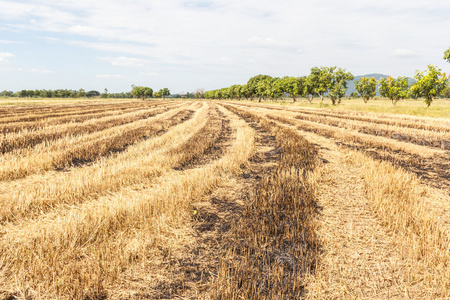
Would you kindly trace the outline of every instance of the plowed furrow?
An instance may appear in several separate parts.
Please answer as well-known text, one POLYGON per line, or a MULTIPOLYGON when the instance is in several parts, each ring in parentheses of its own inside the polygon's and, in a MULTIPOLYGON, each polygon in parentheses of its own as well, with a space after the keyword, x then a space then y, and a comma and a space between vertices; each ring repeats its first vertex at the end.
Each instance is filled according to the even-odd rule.
POLYGON ((36 148, 8 153, 0 157, 2 164, 0 167, 0 180, 12 180, 25 177, 34 174, 51 170, 62 170, 74 166, 80 166, 93 161, 101 157, 122 151, 132 144, 142 139, 164 132, 162 125, 167 126, 172 126, 183 121, 193 113, 185 108, 178 112, 176 110, 167 112, 172 115, 168 120, 168 124, 153 121, 155 117, 142 120, 97 132, 84 136, 67 139, 59 140, 48 146, 43 144, 41 148, 36 148))
MULTIPOLYGON (((1 265, 0 272, 0 284, 11 293, 27 288, 33 292, 39 288, 40 294, 50 298, 86 298, 112 296, 123 297, 120 291, 121 285, 130 275, 132 279, 127 286, 128 291, 140 277, 146 284, 153 273, 143 276, 141 272, 154 262, 160 250, 166 247, 171 247, 175 250, 181 241, 189 230, 189 213, 192 202, 210 192, 225 178, 236 174, 252 153, 253 136, 250 129, 240 126, 231 150, 223 157, 210 165, 183 171, 167 170, 168 174, 150 186, 133 187, 72 209, 65 214, 63 218, 48 218, 35 223, 12 228, 0 240, 1 265), (27 259, 26 254, 29 250, 36 254, 33 258, 27 259), (40 231, 27 232, 30 225, 40 231), (24 257, 21 261, 13 260, 17 256, 24 257)), ((137 290, 135 296, 141 291, 137 290)))
POLYGON ((107 129, 116 126, 124 125, 130 123, 140 120, 149 118, 165 112, 169 110, 169 108, 165 109, 156 109, 149 111, 139 111, 115 117, 111 117, 99 119, 80 124, 75 124, 49 127, 36 131, 32 131, 22 132, 18 134, 9 134, 3 135, 0 139, 0 153, 4 153, 23 148, 30 148, 36 145, 44 142, 48 143, 63 138, 69 138, 76 135, 87 134, 107 129))
MULTIPOLYGON (((162 174, 164 170, 185 164, 192 157, 187 157, 182 154, 186 144, 182 135, 179 139, 181 143, 171 147, 170 144, 158 143, 156 148, 149 151, 138 144, 127 152, 114 158, 86 168, 78 168, 62 175, 55 173, 51 174, 46 178, 35 178, 25 179, 17 183, 19 191, 13 188, 5 195, 0 195, 0 200, 4 205, 0 210, 0 223, 17 222, 23 218, 32 219, 59 206, 77 204, 104 194, 116 191, 124 186, 152 180, 162 174), (154 152, 163 151, 159 157, 154 157, 154 152), (163 150, 169 146, 168 153, 163 150)), ((178 127, 190 126, 180 123, 180 117, 183 122, 187 120, 192 116, 186 116, 186 111, 181 111, 170 118, 155 122, 154 127, 158 126, 157 136, 165 132, 177 123, 178 127)), ((193 136, 203 136, 203 141, 195 148, 191 148, 192 154, 197 155, 206 149, 207 145, 206 141, 207 137, 199 131, 193 136)), ((157 138, 154 138, 153 144, 157 143, 157 138)), ((151 138, 147 144, 152 145, 151 138)))
POLYGON ((324 124, 356 131, 362 133, 377 136, 381 136, 415 144, 443 149, 450 149, 450 139, 448 138, 448 134, 440 134, 437 132, 432 132, 423 130, 411 129, 408 131, 402 130, 402 128, 397 129, 393 128, 383 129, 385 128, 380 128, 375 124, 370 124, 366 122, 354 121, 353 122, 347 119, 338 119, 334 117, 319 117, 304 114, 296 116, 296 118, 302 120, 306 120, 324 124))
MULTIPOLYGON (((111 111, 111 110, 122 111, 132 108, 150 108, 168 104, 169 102, 128 102, 124 103, 120 103, 100 104, 86 107, 74 105, 72 106, 64 106, 59 108, 47 110, 42 110, 38 105, 30 114, 30 112, 22 114, 7 116, 0 119, 1 123, 30 122, 42 121, 48 120, 93 114, 111 111)), ((12 113, 12 109, 8 110, 12 113)))
POLYGON ((111 116, 118 116, 122 114, 129 113, 134 111, 138 111, 142 109, 161 108, 168 107, 166 108, 172 107, 179 106, 175 104, 171 104, 169 105, 158 105, 146 107, 135 107, 116 110, 117 109, 112 108, 108 110, 92 113, 80 115, 74 115, 70 116, 62 115, 61 117, 55 118, 46 119, 38 121, 21 122, 17 122, 4 124, 0 124, 0 133, 6 134, 9 133, 17 133, 23 131, 33 131, 42 129, 49 126, 60 125, 66 124, 69 125, 73 123, 80 123, 88 121, 92 119, 96 119, 111 116))

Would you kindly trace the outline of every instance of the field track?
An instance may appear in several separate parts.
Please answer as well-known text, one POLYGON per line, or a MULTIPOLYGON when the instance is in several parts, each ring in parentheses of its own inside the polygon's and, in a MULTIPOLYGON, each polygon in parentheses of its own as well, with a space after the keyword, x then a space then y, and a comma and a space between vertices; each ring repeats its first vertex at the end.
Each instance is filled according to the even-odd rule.
POLYGON ((332 111, 249 103, 213 101, 118 101, 111 102, 0 108, 0 299, 356 299, 444 299, 450 297, 450 121, 442 119, 332 111))

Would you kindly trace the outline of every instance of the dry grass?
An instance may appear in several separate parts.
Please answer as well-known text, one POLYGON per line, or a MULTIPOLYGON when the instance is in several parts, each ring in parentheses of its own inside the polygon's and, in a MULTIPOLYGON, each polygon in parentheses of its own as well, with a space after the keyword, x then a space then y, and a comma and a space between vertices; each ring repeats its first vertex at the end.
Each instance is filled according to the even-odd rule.
MULTIPOLYGON (((324 267, 308 281, 311 291, 307 297, 316 299, 357 298, 386 299, 386 297, 420 299, 424 297, 432 299, 450 297, 449 272, 449 236, 447 230, 450 219, 434 207, 446 207, 445 203, 449 193, 428 193, 432 188, 426 186, 412 173, 389 162, 378 161, 365 154, 367 150, 375 148, 382 152, 402 151, 406 154, 426 157, 447 156, 446 152, 407 143, 400 143, 378 136, 372 137, 343 129, 304 120, 294 120, 291 112, 284 113, 279 109, 277 113, 269 112, 258 107, 246 108, 246 115, 252 113, 258 116, 253 119, 260 119, 267 115, 280 122, 307 132, 311 139, 327 149, 328 145, 311 133, 325 137, 327 141, 341 145, 341 141, 359 144, 358 152, 338 147, 338 151, 348 156, 346 164, 362 177, 361 201, 349 200, 340 208, 344 211, 336 211, 335 215, 354 211, 351 226, 360 226, 367 229, 366 236, 363 231, 353 230, 347 232, 351 236, 342 240, 327 238, 331 234, 340 234, 329 226, 329 231, 320 233, 325 235, 328 244, 324 256, 324 267), (349 246, 348 255, 356 255, 359 259, 343 257, 337 249, 349 246), (349 262, 359 266, 351 267, 352 273, 343 270, 349 262), (366 262, 369 273, 358 271, 366 262), (391 254, 390 260, 386 263, 387 258, 379 249, 391 254), (429 199, 431 194, 445 197, 429 199), (346 240, 351 245, 344 245, 346 240), (368 227, 369 221, 374 224, 368 227), (349 201, 351 206, 345 207, 349 201), (368 203, 364 207, 360 203, 368 203), (363 215, 361 210, 367 210, 363 215)), ((347 181, 350 175, 343 171, 338 177, 322 183, 327 185, 343 176, 347 181)), ((341 186, 334 196, 340 195, 345 187, 341 186)), ((334 202, 322 202, 331 207, 334 202)), ((355 183, 348 182, 347 185, 356 187, 355 183)), ((440 169, 441 176, 445 176, 445 171, 440 169)), ((234 104, 236 110, 241 110, 234 104)), ((320 121, 327 122, 327 118, 320 121)))
MULTIPOLYGON (((423 282, 427 289, 426 294, 432 298, 450 298, 450 258, 449 254, 450 244, 450 237, 439 224, 437 216, 426 207, 430 203, 424 200, 427 193, 427 188, 423 186, 414 174, 409 173, 386 162, 377 162, 359 153, 351 153, 352 160, 362 164, 364 171, 364 177, 367 196, 372 202, 373 208, 378 214, 382 222, 391 230, 402 253, 411 264, 407 271, 411 282, 423 282)), ((445 201, 445 199, 438 199, 438 201, 445 201)))
POLYGON ((51 106, 46 109, 41 107, 38 109, 16 109, 18 110, 9 109, 1 115, 0 119, 3 124, 18 122, 34 122, 44 120, 52 121, 59 118, 67 119, 69 117, 88 115, 92 115, 108 111, 112 109, 119 110, 125 110, 131 107, 142 107, 146 104, 140 103, 131 104, 125 103, 117 103, 113 104, 94 104, 83 106, 78 105, 72 106, 65 105, 61 106, 51 106))
POLYGON ((449 218, 442 210, 449 209, 447 191, 430 188, 431 181, 419 180, 406 164, 422 167, 429 162, 439 182, 445 183, 445 160, 449 151, 437 149, 439 140, 448 140, 447 121, 403 116, 395 116, 242 103, 186 102, 165 102, 156 103, 132 102, 54 104, 48 103, 41 107, 1 107, 2 126, 0 166, 0 299, 156 299, 163 298, 254 299, 325 299, 450 298, 449 218), (222 258, 210 260, 210 269, 197 271, 207 277, 187 276, 202 264, 184 265, 184 261, 173 262, 185 254, 194 258, 200 246, 196 229, 199 219, 197 204, 221 186, 235 182, 250 164, 263 173, 236 196, 243 210, 235 210, 230 229, 206 236, 222 258), (256 137, 259 143, 271 143, 279 160, 268 167, 254 157, 256 137), (373 159, 377 157, 397 156, 404 164, 373 159), (180 278, 197 278, 201 281, 181 282, 180 278), (395 133, 407 137, 400 142, 394 138, 395 133))
MULTIPOLYGON (((30 294, 35 297, 90 298, 102 298, 109 286, 120 283, 119 276, 128 267, 134 264, 147 263, 151 260, 151 254, 161 247, 166 245, 167 239, 180 242, 190 230, 186 228, 191 210, 190 203, 217 186, 225 177, 235 174, 248 159, 253 151, 253 131, 242 121, 233 120, 231 126, 236 129, 236 139, 227 154, 213 163, 184 171, 167 170, 165 176, 148 187, 137 185, 123 189, 117 194, 101 197, 95 201, 90 201, 76 207, 56 212, 40 220, 6 228, 0 244, 1 258, 1 284, 18 295, 30 294)), ((165 142, 178 143, 177 139, 191 136, 188 132, 193 127, 185 126, 184 130, 177 130, 180 135, 176 140, 167 136, 165 142)), ((191 137, 190 142, 195 142, 200 149, 189 148, 201 153, 209 143, 204 140, 191 137)), ((172 150, 166 158, 169 162, 176 159, 177 155, 186 159, 194 158, 184 156, 181 149, 175 154, 172 150)), ((207 120, 206 107, 196 112, 200 118, 197 123, 202 124, 201 119, 207 120)), ((211 139, 209 130, 202 133, 206 139, 211 139)), ((163 158, 160 154, 156 153, 154 157, 163 158)))
POLYGON ((184 120, 189 114, 189 110, 181 108, 171 110, 158 116, 136 121, 132 123, 117 126, 89 134, 78 136, 63 138, 47 143, 39 144, 33 148, 29 149, 19 149, 3 155, 0 159, 1 164, 0 169, 0 180, 12 180, 25 177, 34 174, 56 169, 62 169, 91 162, 100 157, 116 152, 123 151, 128 146, 146 137, 151 137, 159 132, 184 120))
MULTIPOLYGON (((276 120, 292 125, 298 125, 300 129, 310 131, 322 135, 350 142, 355 142, 363 145, 366 147, 371 147, 383 149, 389 149, 392 151, 402 151, 411 154, 427 158, 436 155, 441 155, 445 153, 444 151, 424 146, 416 145, 411 145, 410 143, 396 140, 378 135, 376 129, 374 130, 375 135, 358 132, 359 127, 354 126, 354 130, 349 130, 348 122, 341 122, 346 125, 341 127, 334 123, 329 125, 321 123, 320 121, 327 120, 326 123, 330 123, 327 119, 314 119, 310 121, 297 118, 293 118, 289 117, 289 113, 268 113, 267 110, 256 108, 252 110, 261 114, 259 115, 266 115, 276 120)), ((436 143, 442 145, 442 141, 444 141, 439 133, 428 132, 427 136, 436 143)), ((447 137, 446 133, 444 137, 447 137)))
MULTIPOLYGON (((422 146, 405 141, 399 141, 395 139, 370 134, 366 134, 334 126, 327 125, 316 122, 296 119, 294 113, 269 110, 257 107, 250 110, 261 116, 267 116, 272 119, 291 126, 297 126, 299 130, 311 132, 333 139, 340 144, 350 149, 361 151, 377 160, 388 161, 403 168, 408 171, 414 173, 433 187, 444 188, 450 187, 449 173, 450 167, 450 163, 448 151, 438 149, 434 147, 422 146)), ((437 134, 434 138, 432 132, 427 132, 431 140, 435 139, 440 143, 447 145, 448 141, 444 139, 440 140, 437 134)), ((369 122, 366 127, 370 127, 369 122)))
POLYGON ((304 292, 304 276, 315 268, 319 247, 315 233, 315 225, 314 218, 317 208, 315 204, 314 192, 307 179, 307 175, 316 165, 315 148, 291 129, 287 129, 247 112, 226 106, 238 113, 261 123, 267 131, 273 131, 282 150, 282 154, 279 164, 270 174, 262 180, 250 195, 242 216, 232 227, 228 243, 228 250, 221 262, 217 278, 212 289, 212 297, 219 299, 254 299, 297 298, 304 292))
MULTIPOLYGON (((375 100, 371 100, 367 103, 364 103, 362 99, 343 99, 341 104, 337 105, 331 105, 331 100, 325 97, 324 104, 321 105, 316 97, 311 105, 306 99, 302 98, 298 99, 299 101, 292 103, 290 99, 286 101, 278 102, 271 102, 259 103, 261 104, 274 107, 292 108, 309 109, 318 109, 329 112, 348 113, 348 112, 377 114, 381 115, 414 116, 440 118, 449 118, 450 104, 449 99, 435 99, 430 107, 428 109, 423 101, 426 99, 410 100, 403 100, 399 102, 394 106, 389 99, 384 99, 379 97, 375 100)), ((256 102, 240 101, 246 103, 254 104, 256 102)))
POLYGON ((250 107, 256 107, 287 112, 297 112, 303 114, 327 117, 327 116, 338 118, 372 123, 374 124, 389 125, 401 127, 428 130, 440 132, 450 132, 450 122, 447 118, 425 117, 416 117, 408 115, 377 114, 364 112, 357 112, 341 110, 335 111, 330 111, 323 109, 317 109, 304 107, 300 108, 292 107, 277 107, 272 105, 250 104, 243 104, 239 103, 239 105, 250 107))
POLYGON ((356 121, 343 118, 338 118, 331 116, 321 116, 315 115, 299 114, 295 118, 311 121, 355 131, 376 136, 382 136, 412 143, 419 145, 430 146, 445 149, 450 149, 450 132, 437 131, 409 128, 411 127, 403 127, 396 125, 389 125, 373 123, 368 123, 368 121, 356 121))
POLYGON ((63 115, 55 118, 44 118, 38 121, 30 121, 6 123, 0 123, 0 132, 5 134, 10 133, 17 133, 23 131, 35 131, 46 127, 50 128, 55 125, 61 125, 65 124, 72 125, 76 125, 73 123, 93 122, 99 118, 112 117, 127 113, 136 112, 147 109, 161 108, 181 105, 179 104, 168 103, 170 104, 151 105, 145 106, 136 106, 130 105, 125 108, 119 109, 121 108, 116 109, 115 106, 108 109, 105 108, 97 112, 86 114, 78 114, 66 116, 63 115))
POLYGON ((148 110, 142 109, 127 113, 122 111, 119 115, 95 118, 90 117, 86 122, 80 123, 74 123, 46 126, 38 130, 30 130, 26 129, 16 133, 7 133, 2 136, 0 140, 0 152, 3 153, 23 148, 30 148, 36 145, 44 142, 48 143, 59 139, 65 138, 65 139, 83 134, 87 134, 134 122, 138 120, 150 118, 170 110, 170 108, 164 108, 162 109, 152 109, 148 110))
MULTIPOLYGON (((201 117, 206 107, 199 111, 193 119, 175 127, 159 138, 153 138, 128 148, 125 152, 119 154, 114 157, 101 160, 91 166, 80 168, 75 168, 69 172, 61 174, 57 172, 23 179, 12 184, 3 184, 5 195, 0 198, 3 204, 0 210, 0 222, 16 222, 24 218, 33 218, 49 210, 59 206, 77 204, 98 196, 116 191, 125 186, 139 183, 150 182, 157 176, 161 175, 165 170, 178 166, 186 159, 182 150, 189 142, 189 138, 198 130, 207 126, 206 116, 201 117)), ((199 150, 208 148, 208 141, 203 140, 204 144, 193 154, 198 154, 199 150)), ((215 130, 220 130, 216 125, 215 130)))

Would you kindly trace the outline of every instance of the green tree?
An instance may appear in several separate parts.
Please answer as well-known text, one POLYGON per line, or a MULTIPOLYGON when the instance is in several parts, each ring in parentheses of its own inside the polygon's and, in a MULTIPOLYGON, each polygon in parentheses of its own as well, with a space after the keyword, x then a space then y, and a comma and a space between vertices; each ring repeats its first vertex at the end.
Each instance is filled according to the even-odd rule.
POLYGON ((243 84, 245 85, 239 85, 237 89, 237 96, 240 101, 243 97, 247 99, 248 99, 248 95, 247 84, 243 84))
POLYGON ((448 83, 447 86, 441 93, 441 96, 447 99, 449 99, 450 97, 450 86, 448 83))
POLYGON ((239 87, 241 86, 237 85, 233 85, 229 87, 227 93, 230 97, 232 99, 237 99, 239 96, 239 87))
POLYGON ((214 98, 216 99, 220 99, 218 100, 222 99, 222 95, 221 90, 216 90, 214 94, 214 98))
POLYGON ((80 88, 78 92, 77 93, 77 97, 82 98, 86 97, 86 93, 84 89, 80 88))
POLYGON ((310 79, 311 83, 312 81, 313 88, 313 92, 317 94, 320 98, 321 99, 321 103, 323 103, 324 94, 329 92, 329 91, 332 87, 333 74, 336 67, 313 67, 314 68, 311 68, 310 79))
POLYGON ((445 88, 447 86, 448 78, 446 74, 441 72, 441 69, 439 69, 433 65, 428 65, 428 70, 423 72, 417 71, 414 77, 417 81, 414 85, 411 86, 410 91, 412 94, 421 97, 425 97, 425 102, 428 108, 431 105, 433 98, 440 94, 445 88))
POLYGON ((304 78, 302 77, 297 78, 293 77, 286 76, 281 79, 282 84, 281 85, 283 89, 282 90, 283 94, 287 92, 291 98, 292 96, 293 102, 296 102, 296 98, 301 95, 303 94, 304 84, 304 78))
MULTIPOLYGON (((259 96, 258 92, 258 88, 261 92, 261 85, 258 87, 258 82, 267 79, 271 79, 272 77, 268 75, 257 75, 255 76, 250 78, 247 83, 247 88, 248 94, 250 98, 257 97, 259 96)), ((259 97, 259 101, 261 101, 261 97, 259 97)))
POLYGON ((103 98, 108 98, 108 89, 106 88, 105 87, 104 92, 101 96, 103 98))
POLYGON ((136 86, 132 85, 132 90, 131 92, 134 98, 139 98, 143 100, 146 98, 151 97, 152 97, 153 93, 153 91, 151 88, 142 86, 136 86))
POLYGON ((358 92, 354 91, 356 92, 351 93, 350 96, 352 98, 359 98, 359 96, 358 92))
POLYGON ((448 61, 449 63, 450 61, 450 46, 449 49, 447 49, 444 53, 444 59, 448 61))
POLYGON ((5 90, 1 92, 0 95, 0 96, 5 97, 12 97, 13 95, 13 93, 14 92, 5 90))
POLYGON ((215 90, 210 90, 212 91, 208 91, 204 92, 203 97, 207 99, 215 99, 215 90))
POLYGON ((276 99, 281 98, 285 99, 287 90, 287 82, 283 79, 285 78, 275 78, 271 85, 271 90, 270 94, 272 98, 276 99))
POLYGON ((18 92, 19 97, 24 97, 22 98, 29 97, 33 97, 34 93, 34 91, 32 90, 20 90, 22 91, 18 92))
POLYGON ((314 76, 311 76, 311 74, 307 76, 304 81, 303 91, 303 95, 306 97, 310 104, 312 103, 314 97, 315 83, 314 76))
POLYGON ((90 90, 92 91, 88 91, 86 94, 87 97, 89 98, 96 97, 100 96, 100 92, 99 92, 95 90, 90 90))
POLYGON ((256 95, 258 98, 260 103, 262 98, 273 97, 273 89, 272 85, 275 80, 275 79, 269 76, 265 78, 258 81, 256 85, 256 95))
POLYGON ((159 90, 160 98, 161 96, 164 100, 166 96, 170 96, 170 90, 168 88, 164 88, 159 90))
POLYGON ((33 97, 37 97, 35 98, 41 97, 41 91, 39 90, 35 90, 33 94, 33 97))
POLYGON ((362 77, 361 79, 356 82, 355 83, 355 88, 363 99, 366 104, 371 98, 373 98, 376 94, 376 88, 377 84, 375 79, 376 78, 372 77, 370 79, 366 77, 362 77))
POLYGON ((386 77, 387 78, 382 78, 378 81, 379 85, 379 90, 381 97, 385 97, 390 99, 394 106, 401 99, 407 98, 408 94, 409 85, 408 84, 408 77, 399 77, 396 79, 390 76, 386 77))
POLYGON ((340 68, 337 68, 332 74, 330 93, 330 97, 332 101, 332 104, 335 106, 336 102, 340 103, 342 98, 344 97, 347 90, 347 86, 349 81, 354 79, 354 77, 350 72, 346 72, 340 68))

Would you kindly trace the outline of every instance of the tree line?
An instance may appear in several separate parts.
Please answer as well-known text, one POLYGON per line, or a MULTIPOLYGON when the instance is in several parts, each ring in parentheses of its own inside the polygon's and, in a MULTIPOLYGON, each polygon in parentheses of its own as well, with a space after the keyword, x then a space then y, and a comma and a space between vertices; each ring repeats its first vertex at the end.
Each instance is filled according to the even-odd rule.
MULTIPOLYGON (((449 77, 434 65, 429 65, 427 70, 416 72, 413 83, 408 82, 408 77, 394 78, 390 76, 376 80, 372 78, 363 77, 355 82, 356 94, 346 95, 348 84, 355 77, 349 72, 336 66, 330 67, 312 67, 309 75, 300 77, 291 77, 287 76, 280 78, 267 75, 258 75, 250 78, 246 84, 233 86, 204 92, 201 97, 211 99, 236 99, 259 100, 276 100, 288 97, 292 98, 294 102, 300 97, 306 98, 312 104, 314 97, 319 97, 322 104, 325 96, 329 97, 334 105, 339 104, 344 96, 362 97, 365 103, 376 96, 378 90, 381 96, 390 99, 394 105, 401 99, 423 97, 427 106, 430 106, 434 98, 439 95, 450 96, 449 77)), ((450 49, 446 51, 450 57, 450 49)))
MULTIPOLYGON (((96 90, 85 91, 84 89, 75 90, 69 89, 64 89, 48 90, 44 89, 40 90, 21 90, 16 92, 4 90, 5 91, 0 92, 0 97, 8 97, 31 98, 118 98, 125 99, 138 98, 142 99, 151 98, 164 98, 171 95, 167 87, 155 92, 149 87, 138 86, 132 85, 132 90, 128 92, 113 93, 109 93, 107 88, 104 89, 103 94, 96 90)), ((183 97, 180 95, 174 95, 174 98, 183 97)), ((191 94, 191 98, 194 98, 194 94, 191 94)))
POLYGON ((40 90, 24 90, 26 89, 15 92, 5 90, 0 93, 0 96, 5 97, 35 98, 97 98, 101 97, 106 98, 132 98, 131 93, 108 93, 107 88, 102 94, 98 91, 94 90, 86 91, 83 89, 76 90, 68 89, 64 89, 48 90, 44 89, 40 90))

